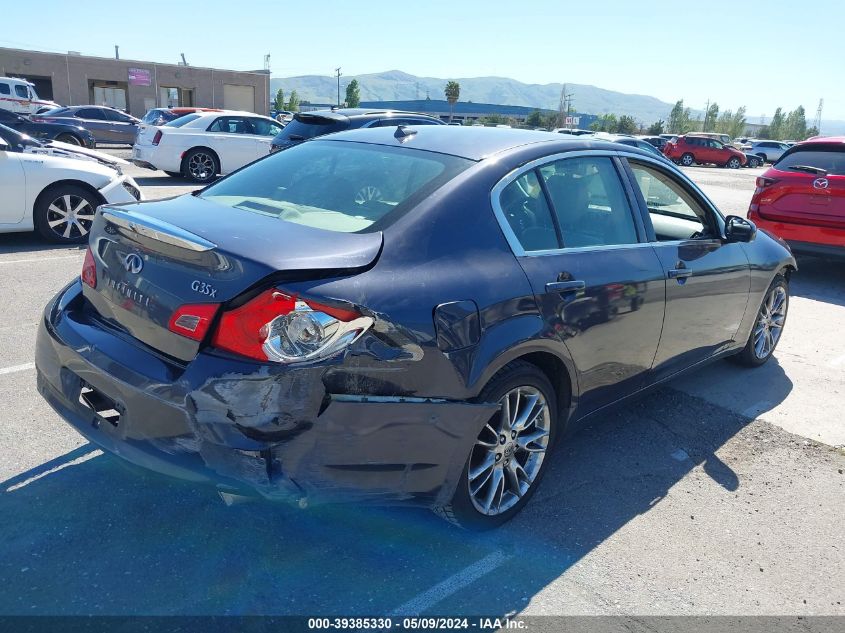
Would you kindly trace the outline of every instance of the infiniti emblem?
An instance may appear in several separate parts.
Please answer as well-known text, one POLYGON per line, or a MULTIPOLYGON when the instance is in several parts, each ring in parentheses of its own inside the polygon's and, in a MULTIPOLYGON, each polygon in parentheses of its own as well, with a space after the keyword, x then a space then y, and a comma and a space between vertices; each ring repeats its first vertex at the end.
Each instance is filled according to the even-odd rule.
POLYGON ((814 188, 819 189, 827 189, 829 185, 828 179, 824 178, 818 178, 813 181, 814 188))
POLYGON ((138 274, 142 269, 144 264, 142 259, 139 255, 134 253, 130 253, 124 258, 123 262, 123 266, 128 273, 138 274))

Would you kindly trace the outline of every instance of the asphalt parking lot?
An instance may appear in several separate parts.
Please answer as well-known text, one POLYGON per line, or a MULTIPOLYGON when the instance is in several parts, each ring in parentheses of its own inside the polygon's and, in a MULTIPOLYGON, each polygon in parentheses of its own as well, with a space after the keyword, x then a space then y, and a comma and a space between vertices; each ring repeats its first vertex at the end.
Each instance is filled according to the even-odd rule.
MULTIPOLYGON (((720 361, 602 419, 558 447, 540 491, 515 520, 494 533, 479 535, 454 529, 427 512, 405 509, 371 510, 340 506, 301 509, 259 502, 226 507, 214 492, 138 471, 100 452, 64 424, 37 394, 32 360, 36 326, 45 302, 82 268, 83 249, 47 246, 32 234, 0 235, 0 290, 5 318, 0 323, 0 385, 4 405, 0 413, 0 556, 0 614, 440 614, 845 615, 845 473, 845 265, 811 259, 801 260, 792 281, 792 302, 785 332, 773 362, 753 371, 720 361)), ((757 174, 763 171, 697 167, 685 170, 726 213, 745 214, 757 174)), ((166 174, 129 167, 149 199, 181 194, 195 188, 166 174)))

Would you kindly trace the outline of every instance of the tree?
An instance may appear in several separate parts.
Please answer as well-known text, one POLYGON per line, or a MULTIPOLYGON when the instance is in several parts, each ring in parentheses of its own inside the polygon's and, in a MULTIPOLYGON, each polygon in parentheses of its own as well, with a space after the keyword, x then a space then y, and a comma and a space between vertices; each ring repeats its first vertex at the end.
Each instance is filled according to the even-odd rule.
POLYGON ((647 135, 657 136, 664 133, 664 127, 665 123, 662 119, 654 123, 649 126, 647 130, 647 135))
POLYGON ((805 138, 810 138, 814 136, 818 136, 820 133, 819 129, 814 126, 813 126, 809 128, 808 127, 805 138))
POLYGON ((624 115, 619 118, 616 131, 621 134, 632 134, 636 133, 639 127, 636 121, 632 116, 624 115))
POLYGON ((295 89, 291 91, 289 99, 286 110, 293 112, 299 112, 299 107, 300 101, 297 93, 295 89))
POLYGON ((799 105, 796 109, 790 112, 785 119, 782 131, 782 135, 779 140, 787 139, 794 140, 803 140, 807 135, 807 126, 804 107, 799 105))
POLYGON ((746 110, 745 106, 741 106, 731 117, 730 126, 726 133, 730 135, 732 139, 743 135, 745 132, 747 122, 745 116, 746 110))
POLYGON ((775 112, 768 126, 769 132, 769 138, 777 140, 782 139, 783 137, 785 118, 780 107, 778 107, 775 112))
POLYGON ((451 122, 453 115, 453 111, 454 105, 458 100, 460 96, 460 85, 458 82, 450 80, 447 84, 444 91, 445 95, 450 107, 450 114, 449 121, 451 122))
POLYGON ((714 102, 715 103, 710 104, 705 114, 703 126, 703 132, 707 132, 711 128, 715 128, 716 122, 719 115, 719 108, 718 104, 714 102))
POLYGON ((278 111, 285 110, 284 90, 280 87, 277 91, 274 102, 274 109, 278 111))
POLYGON ((346 87, 346 105, 351 108, 355 108, 359 106, 360 102, 360 91, 357 79, 353 79, 346 87))
POLYGON ((693 130, 694 126, 691 117, 690 109, 684 107, 683 99, 676 102, 671 111, 669 116, 668 129, 670 133, 677 134, 684 134, 693 130))
POLYGON ((539 110, 535 110, 530 113, 526 119, 526 125, 530 127, 543 127, 544 123, 542 115, 539 110))

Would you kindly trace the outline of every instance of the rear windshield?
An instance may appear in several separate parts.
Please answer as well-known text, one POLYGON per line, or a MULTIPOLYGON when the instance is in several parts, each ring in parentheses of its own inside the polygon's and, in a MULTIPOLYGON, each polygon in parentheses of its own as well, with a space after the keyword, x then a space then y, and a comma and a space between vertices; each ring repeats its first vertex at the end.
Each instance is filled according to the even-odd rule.
POLYGON ((48 110, 40 114, 39 116, 54 116, 62 114, 69 112, 69 108, 63 107, 59 107, 61 108, 56 108, 48 110))
POLYGON ((474 163, 467 159, 408 148, 390 147, 350 142, 310 141, 271 155, 205 189, 199 197, 216 203, 312 227, 341 232, 355 232, 379 229, 474 163))
POLYGON ((829 175, 845 175, 845 147, 813 148, 808 147, 794 150, 781 158, 774 166, 777 170, 786 171, 807 171, 800 169, 793 169, 797 166, 804 166, 813 167, 825 170, 829 175))
POLYGON ((317 116, 301 115, 296 115, 284 128, 275 139, 278 141, 301 141, 332 133, 343 131, 349 127, 349 122, 344 120, 337 120, 325 118, 317 116))
POLYGON ((181 116, 170 121, 165 124, 166 127, 181 127, 188 123, 197 119, 201 117, 201 114, 192 113, 181 116))

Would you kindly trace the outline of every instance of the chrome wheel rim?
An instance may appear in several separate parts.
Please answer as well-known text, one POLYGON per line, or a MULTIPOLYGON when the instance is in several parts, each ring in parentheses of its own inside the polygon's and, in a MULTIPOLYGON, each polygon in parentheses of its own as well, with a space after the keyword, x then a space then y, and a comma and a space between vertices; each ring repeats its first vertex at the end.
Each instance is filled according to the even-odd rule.
POLYGON ((94 220, 95 210, 85 198, 75 195, 66 194, 57 198, 48 206, 47 215, 47 224, 54 233, 64 239, 73 239, 87 235, 94 220))
POLYGON ((467 483, 470 497, 476 510, 482 514, 489 516, 499 515, 513 507, 530 489, 539 473, 547 451, 551 424, 550 409, 542 393, 534 387, 522 386, 509 391, 499 402, 501 409, 499 415, 491 420, 482 430, 472 450, 468 469, 467 483))
POLYGON ((203 152, 199 152, 192 155, 189 160, 188 169, 191 176, 198 180, 206 180, 212 178, 215 174, 215 167, 213 158, 209 155, 203 152))
POLYGON ((788 306, 788 298, 786 290, 783 286, 777 286, 768 293, 760 309, 754 331, 753 343, 755 356, 759 359, 767 358, 774 350, 782 333, 788 306))

